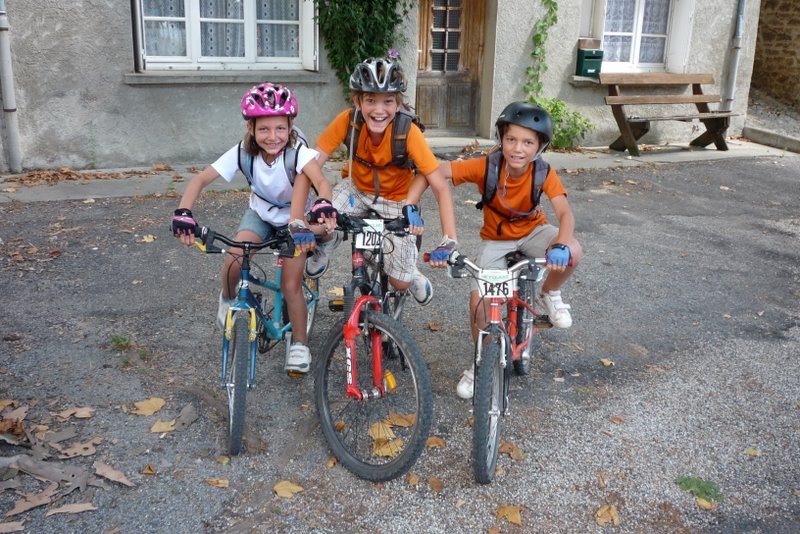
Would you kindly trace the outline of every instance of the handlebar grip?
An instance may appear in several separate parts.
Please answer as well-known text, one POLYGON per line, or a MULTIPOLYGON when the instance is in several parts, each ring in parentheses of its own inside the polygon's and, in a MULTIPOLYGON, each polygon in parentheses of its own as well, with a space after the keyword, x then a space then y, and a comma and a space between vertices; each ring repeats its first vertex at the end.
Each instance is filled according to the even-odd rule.
POLYGON ((427 252, 423 254, 423 261, 427 264, 430 260, 431 255, 430 252, 427 252))

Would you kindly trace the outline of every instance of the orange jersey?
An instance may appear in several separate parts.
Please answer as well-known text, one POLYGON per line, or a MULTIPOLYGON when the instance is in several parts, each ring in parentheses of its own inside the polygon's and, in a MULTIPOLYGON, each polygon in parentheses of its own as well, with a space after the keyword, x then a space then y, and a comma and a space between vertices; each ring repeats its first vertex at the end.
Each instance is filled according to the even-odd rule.
MULTIPOLYGON (((533 165, 530 165, 526 173, 518 178, 510 178, 504 168, 501 168, 496 194, 489 203, 492 207, 512 218, 518 216, 514 211, 526 213, 532 210, 533 165)), ((545 214, 540 210, 520 220, 510 221, 484 205, 483 211, 484 223, 480 232, 480 237, 485 240, 515 240, 529 235, 535 227, 547 222, 545 214), (500 236, 497 231, 502 222, 500 236)), ((485 157, 451 162, 453 185, 458 185, 470 182, 477 185, 479 191, 483 196, 487 162, 485 157)), ((544 182, 542 191, 551 199, 558 196, 567 194, 555 170, 551 167, 544 182)))
MULTIPOLYGON (((374 145, 368 134, 366 125, 362 125, 358 140, 354 142, 356 155, 366 161, 379 167, 390 163, 392 159, 392 134, 394 127, 394 122, 386 130, 379 145, 374 145)), ((412 169, 391 166, 378 171, 381 197, 394 201, 402 201, 406 198, 414 173, 412 169)), ((407 149, 408 159, 414 162, 417 169, 424 175, 428 175, 438 169, 438 162, 429 147, 422 133, 415 124, 411 124, 407 139, 407 149)), ((350 139, 345 139, 347 134, 350 110, 346 110, 335 117, 317 140, 317 146, 327 154, 331 154, 343 144, 349 148, 350 139)), ((373 170, 353 159, 352 179, 354 186, 360 191, 374 195, 375 191, 373 170)), ((341 174, 346 177, 349 172, 346 165, 341 174)))

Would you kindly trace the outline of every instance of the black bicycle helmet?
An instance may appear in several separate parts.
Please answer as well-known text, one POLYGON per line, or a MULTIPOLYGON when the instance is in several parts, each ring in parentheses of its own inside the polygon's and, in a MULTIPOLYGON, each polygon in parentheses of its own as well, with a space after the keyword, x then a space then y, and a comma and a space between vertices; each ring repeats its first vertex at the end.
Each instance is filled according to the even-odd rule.
POLYGON ((552 120, 548 112, 539 106, 524 101, 520 101, 509 104, 500 114, 496 122, 496 129, 498 139, 502 140, 505 125, 510 124, 515 124, 532 130, 540 134, 542 146, 539 151, 539 155, 546 149, 552 139, 553 131, 552 120))
POLYGON ((350 90, 358 92, 379 93, 387 93, 404 92, 407 86, 406 79, 401 66, 397 63, 385 58, 370 58, 357 65, 350 78, 349 86, 350 90))

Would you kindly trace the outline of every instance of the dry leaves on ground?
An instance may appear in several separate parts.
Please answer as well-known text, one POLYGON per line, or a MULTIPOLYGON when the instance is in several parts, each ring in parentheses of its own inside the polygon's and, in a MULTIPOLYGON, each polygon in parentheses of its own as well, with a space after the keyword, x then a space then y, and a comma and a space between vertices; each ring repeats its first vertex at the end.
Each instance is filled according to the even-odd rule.
POLYGON ((522 527, 521 511, 525 508, 524 506, 508 505, 497 507, 496 512, 496 519, 505 519, 511 523, 522 527))
POLYGON ((274 485, 273 490, 277 496, 284 498, 291 498, 296 493, 302 492, 304 489, 303 487, 288 480, 281 480, 274 485))

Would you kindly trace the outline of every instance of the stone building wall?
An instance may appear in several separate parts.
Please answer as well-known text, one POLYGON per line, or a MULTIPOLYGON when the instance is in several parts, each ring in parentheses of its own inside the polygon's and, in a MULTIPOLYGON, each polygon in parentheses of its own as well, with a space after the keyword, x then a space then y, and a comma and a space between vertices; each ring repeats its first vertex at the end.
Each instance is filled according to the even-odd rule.
POLYGON ((752 86, 787 104, 800 107, 800 94, 797 90, 797 84, 800 77, 800 3, 796 0, 762 0, 761 4, 752 80, 752 86))

